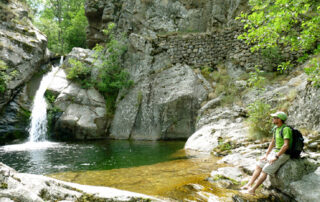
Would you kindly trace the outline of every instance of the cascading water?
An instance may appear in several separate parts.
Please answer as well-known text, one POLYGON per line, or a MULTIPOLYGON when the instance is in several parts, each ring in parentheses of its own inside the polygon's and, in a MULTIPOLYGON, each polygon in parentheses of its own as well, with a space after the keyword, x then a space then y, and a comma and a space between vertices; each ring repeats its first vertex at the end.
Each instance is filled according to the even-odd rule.
POLYGON ((39 88, 36 93, 34 99, 32 108, 31 117, 30 116, 31 122, 28 130, 29 132, 29 142, 38 142, 45 141, 46 137, 47 129, 47 104, 44 96, 45 92, 48 87, 54 76, 57 72, 59 68, 63 61, 63 57, 61 57, 60 64, 59 66, 53 67, 51 72, 47 73, 42 79, 39 88))

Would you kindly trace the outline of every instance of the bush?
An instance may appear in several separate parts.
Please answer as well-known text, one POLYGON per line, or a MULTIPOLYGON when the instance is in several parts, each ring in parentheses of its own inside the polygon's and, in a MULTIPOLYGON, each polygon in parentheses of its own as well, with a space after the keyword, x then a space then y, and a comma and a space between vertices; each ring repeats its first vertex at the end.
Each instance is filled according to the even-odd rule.
POLYGON ((91 67, 87 66, 83 63, 82 62, 72 58, 68 60, 71 66, 71 68, 67 70, 67 78, 74 81, 79 83, 83 88, 88 88, 92 86, 93 86, 93 84, 91 80, 91 67))
POLYGON ((98 68, 99 73, 98 78, 95 84, 100 92, 103 93, 106 99, 107 107, 107 114, 112 115, 115 109, 115 103, 120 89, 124 88, 128 88, 133 85, 133 81, 129 79, 129 74, 121 65, 121 59, 123 55, 126 51, 127 47, 125 43, 125 35, 118 35, 117 40, 113 32, 115 25, 114 23, 110 23, 107 30, 104 30, 104 33, 108 36, 109 42, 104 46, 98 45, 94 48, 95 52, 95 56, 96 60, 98 60, 96 68, 98 68))
POLYGON ((266 79, 263 75, 262 77, 263 70, 262 72, 256 65, 255 70, 255 72, 253 72, 249 73, 250 77, 249 76, 248 83, 249 87, 255 88, 258 89, 264 90, 264 88, 263 88, 266 84, 266 79))
POLYGON ((309 65, 304 69, 306 74, 309 76, 308 80, 311 81, 314 87, 320 87, 320 55, 317 57, 312 59, 309 65))
POLYGON ((259 100, 252 103, 247 107, 249 118, 248 116, 247 122, 249 125, 249 130, 250 136, 254 139, 259 139, 267 137, 270 135, 270 131, 272 127, 272 118, 270 117, 271 111, 271 106, 268 104, 262 102, 262 101, 259 100))
POLYGON ((6 87, 7 73, 6 75, 7 66, 5 62, 1 60, 0 61, 0 93, 4 93, 5 89, 6 91, 6 87))

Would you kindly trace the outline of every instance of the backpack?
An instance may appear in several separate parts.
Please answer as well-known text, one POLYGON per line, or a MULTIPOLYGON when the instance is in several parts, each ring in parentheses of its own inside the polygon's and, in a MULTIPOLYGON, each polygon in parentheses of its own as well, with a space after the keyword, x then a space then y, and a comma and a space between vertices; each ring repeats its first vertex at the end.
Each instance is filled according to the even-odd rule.
MULTIPOLYGON (((286 154, 290 155, 291 158, 300 158, 300 155, 303 150, 304 144, 304 139, 301 132, 299 130, 295 129, 294 128, 290 126, 285 126, 288 127, 292 130, 292 147, 285 152, 286 154)), ((283 127, 280 132, 280 135, 283 139, 283 129, 286 127, 283 127)))

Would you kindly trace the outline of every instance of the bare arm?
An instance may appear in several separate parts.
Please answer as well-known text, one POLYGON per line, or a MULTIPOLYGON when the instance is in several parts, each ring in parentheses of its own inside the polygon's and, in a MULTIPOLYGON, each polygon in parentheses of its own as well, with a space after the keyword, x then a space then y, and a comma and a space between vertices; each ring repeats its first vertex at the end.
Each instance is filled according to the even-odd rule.
POLYGON ((289 140, 291 139, 284 139, 284 143, 280 150, 277 154, 278 157, 282 155, 282 154, 286 152, 289 147, 289 143, 290 145, 289 140))
POLYGON ((275 142, 274 137, 272 137, 272 141, 270 143, 267 151, 266 156, 269 155, 269 154, 272 150, 273 146, 274 148, 275 142))
POLYGON ((272 140, 269 145, 267 151, 265 155, 261 160, 266 160, 269 154, 272 150, 273 146, 274 148, 275 142, 274 137, 272 137, 272 140))

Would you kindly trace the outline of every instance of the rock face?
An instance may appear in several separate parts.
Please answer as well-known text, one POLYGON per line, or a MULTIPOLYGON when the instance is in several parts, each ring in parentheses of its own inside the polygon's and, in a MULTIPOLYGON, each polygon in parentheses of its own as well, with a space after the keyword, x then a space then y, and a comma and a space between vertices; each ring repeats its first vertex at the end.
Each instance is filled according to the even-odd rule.
POLYGON ((186 138, 195 131, 196 114, 201 102, 206 98, 208 87, 202 84, 205 80, 200 75, 195 73, 188 65, 176 65, 175 66, 162 70, 158 73, 149 75, 137 83, 123 99, 119 101, 111 129, 111 137, 129 139, 145 139, 149 140, 166 139, 173 139, 186 138))
MULTIPOLYGON (((47 90, 56 95, 56 98, 53 104, 55 108, 61 109, 62 114, 56 122, 54 128, 58 134, 72 135, 77 139, 100 139, 106 137, 106 131, 105 131, 107 123, 106 116, 105 101, 102 95, 96 90, 94 88, 84 89, 78 84, 68 81, 64 70, 60 69, 56 74, 49 86, 47 90)), ((68 66, 68 60, 71 58, 76 58, 84 63, 89 58, 92 51, 79 48, 74 48, 72 52, 68 56, 63 66, 68 66)))
POLYGON ((5 74, 9 76, 6 80, 6 88, 5 92, 0 94, 0 109, 1 109, 16 96, 23 84, 29 80, 36 71, 38 71, 40 66, 48 56, 48 52, 46 51, 47 39, 40 31, 33 26, 28 16, 28 11, 19 0, 10 0, 0 3, 0 17, 1 21, 0 26, 0 59, 7 67, 5 74))
POLYGON ((0 201, 31 201, 35 202, 52 201, 127 201, 161 201, 157 199, 146 195, 104 187, 82 185, 60 181, 55 179, 39 175, 18 173, 13 169, 1 163, 0 164, 0 201))
POLYGON ((37 29, 33 26, 28 16, 29 11, 20 1, 16 0, 0 1, 0 84, 0 88, 5 91, 0 90, 0 145, 4 144, 16 139, 24 139, 27 135, 25 128, 28 126, 29 110, 32 101, 26 95, 25 83, 29 81, 34 74, 40 70, 40 66, 49 58, 49 51, 46 49, 47 41, 46 37, 37 29))
POLYGON ((320 190, 320 169, 318 166, 318 169, 314 172, 304 176, 301 180, 291 183, 290 186, 291 191, 295 196, 297 201, 302 201, 311 202, 319 200, 320 196, 320 192, 316 190, 320 190))
POLYGON ((95 43, 103 41, 103 35, 101 31, 107 27, 107 23, 114 22, 118 25, 121 30, 127 33, 135 33, 146 36, 155 36, 155 33, 162 32, 205 32, 215 28, 220 25, 230 23, 236 15, 246 5, 244 0, 229 0, 225 1, 221 0, 216 1, 200 0, 181 0, 177 1, 157 0, 119 1, 98 1, 90 0, 86 2, 86 15, 89 21, 88 36, 88 45, 92 47, 96 44, 95 43))

